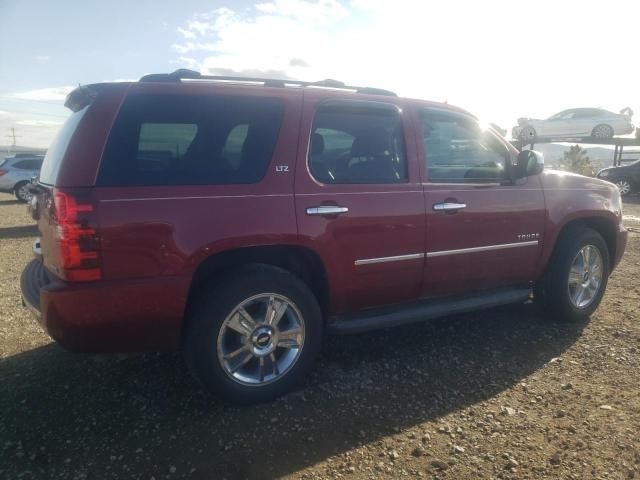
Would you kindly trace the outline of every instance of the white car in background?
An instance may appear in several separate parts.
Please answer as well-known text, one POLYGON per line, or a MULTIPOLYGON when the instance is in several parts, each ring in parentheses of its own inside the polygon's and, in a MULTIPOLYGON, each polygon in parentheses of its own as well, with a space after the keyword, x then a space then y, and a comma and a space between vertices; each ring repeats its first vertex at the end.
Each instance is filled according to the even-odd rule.
POLYGON ((617 114, 603 109, 593 108, 577 108, 563 111, 552 116, 545 120, 522 118, 518 119, 518 125, 512 128, 512 137, 523 142, 531 143, 540 138, 561 138, 566 137, 579 138, 591 137, 597 139, 609 139, 616 135, 626 135, 633 132, 634 126, 631 120, 632 111, 624 108, 623 113, 617 114))

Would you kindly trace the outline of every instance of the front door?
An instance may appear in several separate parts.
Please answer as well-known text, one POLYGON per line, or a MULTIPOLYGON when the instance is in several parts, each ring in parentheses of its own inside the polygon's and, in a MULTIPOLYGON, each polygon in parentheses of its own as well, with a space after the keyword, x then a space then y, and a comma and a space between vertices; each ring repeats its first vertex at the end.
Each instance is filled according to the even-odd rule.
POLYGON ((525 284, 534 279, 537 262, 540 255, 545 221, 544 199, 539 177, 534 176, 514 183, 508 180, 508 162, 512 153, 506 143, 490 131, 481 129, 477 121, 466 114, 435 108, 424 108, 415 113, 417 123, 426 181, 424 185, 427 229, 425 277, 423 295, 434 296, 468 293, 500 287, 525 284))
POLYGON ((404 115, 396 99, 386 98, 374 102, 353 99, 353 95, 336 93, 336 99, 327 100, 326 93, 305 92, 305 102, 302 126, 303 138, 300 144, 296 171, 295 200, 300 242, 318 253, 326 267, 330 292, 330 313, 337 313, 396 303, 417 298, 420 294, 423 275, 425 218, 424 201, 416 159, 416 149, 411 123, 404 115))

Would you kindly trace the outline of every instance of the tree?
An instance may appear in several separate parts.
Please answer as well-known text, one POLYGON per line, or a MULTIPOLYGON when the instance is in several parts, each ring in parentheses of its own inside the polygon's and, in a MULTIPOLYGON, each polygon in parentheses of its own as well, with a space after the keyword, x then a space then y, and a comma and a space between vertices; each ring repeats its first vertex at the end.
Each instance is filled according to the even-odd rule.
POLYGON ((588 176, 593 176, 593 170, 591 161, 587 154, 586 150, 578 145, 575 145, 570 147, 569 151, 565 152, 562 162, 567 171, 588 176))

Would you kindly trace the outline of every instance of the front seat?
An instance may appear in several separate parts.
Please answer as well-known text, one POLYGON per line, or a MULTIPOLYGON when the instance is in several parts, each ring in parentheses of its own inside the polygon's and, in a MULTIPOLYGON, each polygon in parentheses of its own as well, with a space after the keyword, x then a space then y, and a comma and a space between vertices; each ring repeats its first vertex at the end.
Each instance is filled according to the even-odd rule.
POLYGON ((367 131, 355 137, 353 144, 351 148, 350 160, 347 173, 347 178, 354 183, 397 183, 401 178, 394 165, 394 161, 389 142, 389 136, 386 130, 382 128, 375 128, 367 131))

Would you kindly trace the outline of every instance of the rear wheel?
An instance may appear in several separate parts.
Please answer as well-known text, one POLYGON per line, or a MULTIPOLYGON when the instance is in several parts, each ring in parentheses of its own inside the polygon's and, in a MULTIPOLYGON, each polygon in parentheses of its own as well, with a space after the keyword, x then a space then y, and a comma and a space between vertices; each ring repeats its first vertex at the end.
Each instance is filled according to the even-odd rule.
POLYGON ((185 343, 185 356, 191 371, 203 386, 227 401, 238 403, 250 403, 268 401, 289 391, 306 377, 320 348, 323 328, 320 309, 313 294, 301 280, 286 271, 270 266, 259 265, 244 268, 222 282, 212 283, 195 303, 190 315, 185 343))
POLYGON ((627 195, 631 193, 632 187, 631 182, 627 179, 621 179, 615 182, 615 184, 619 191, 621 196, 623 196, 627 195))
POLYGON ((587 318, 597 309, 604 294, 608 279, 610 261, 607 247, 601 235, 592 229, 576 227, 565 232, 559 240, 543 278, 536 287, 534 291, 535 300, 555 319, 577 321, 587 318))
POLYGON ((592 137, 598 139, 611 139, 614 135, 614 131, 612 127, 603 123, 602 125, 597 125, 592 131, 592 137))
POLYGON ((29 188, 29 182, 21 182, 16 184, 14 188, 14 193, 16 197, 19 201, 25 202, 29 202, 32 198, 32 194, 29 188))

